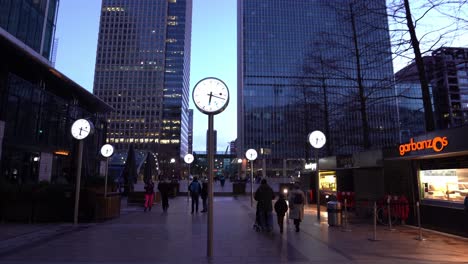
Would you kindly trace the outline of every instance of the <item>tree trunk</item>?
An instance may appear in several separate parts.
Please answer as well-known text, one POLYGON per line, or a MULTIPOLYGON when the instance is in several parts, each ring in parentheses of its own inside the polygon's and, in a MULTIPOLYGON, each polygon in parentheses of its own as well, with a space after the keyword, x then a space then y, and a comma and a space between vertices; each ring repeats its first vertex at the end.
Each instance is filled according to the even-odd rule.
POLYGON ((429 86, 428 81, 426 77, 425 67, 423 59, 421 54, 419 41, 416 35, 415 28, 413 22, 410 8, 408 0, 404 0, 405 11, 407 24, 409 30, 411 42, 413 48, 420 81, 422 94, 425 119, 426 131, 433 131, 435 128, 431 100, 429 90, 429 86))
POLYGON ((354 4, 350 3, 350 11, 352 27, 354 47, 354 49, 356 60, 356 67, 357 81, 359 92, 360 108, 361 118, 363 133, 363 145, 364 149, 369 149, 371 145, 370 143, 369 130, 369 126, 367 112, 366 103, 366 99, 362 77, 362 73, 360 57, 360 53, 358 43, 358 38, 357 34, 355 18, 354 14, 353 5, 354 4))

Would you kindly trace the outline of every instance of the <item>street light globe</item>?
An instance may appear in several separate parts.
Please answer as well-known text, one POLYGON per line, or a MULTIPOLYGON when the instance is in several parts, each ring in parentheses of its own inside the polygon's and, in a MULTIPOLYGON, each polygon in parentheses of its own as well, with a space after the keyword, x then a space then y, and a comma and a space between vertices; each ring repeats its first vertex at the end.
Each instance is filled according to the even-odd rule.
POLYGON ((283 188, 283 193, 286 195, 288 193, 288 189, 286 187, 284 190, 283 188))
POLYGON ((242 163, 242 159, 240 157, 237 161, 237 163, 242 163))
POLYGON ((170 163, 175 163, 175 158, 171 158, 170 163))

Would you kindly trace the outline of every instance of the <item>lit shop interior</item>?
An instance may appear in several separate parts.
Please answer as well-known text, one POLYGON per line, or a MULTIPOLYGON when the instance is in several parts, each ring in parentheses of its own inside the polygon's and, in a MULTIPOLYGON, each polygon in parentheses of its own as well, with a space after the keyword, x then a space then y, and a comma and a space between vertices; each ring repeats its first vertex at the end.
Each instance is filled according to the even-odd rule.
POLYGON ((334 171, 321 171, 319 174, 319 182, 320 190, 323 195, 336 195, 337 187, 336 172, 334 171))
POLYGON ((465 169, 448 169, 426 170, 419 170, 419 178, 421 198, 425 200, 437 200, 463 203, 465 197, 468 193, 468 169, 464 168, 465 169))

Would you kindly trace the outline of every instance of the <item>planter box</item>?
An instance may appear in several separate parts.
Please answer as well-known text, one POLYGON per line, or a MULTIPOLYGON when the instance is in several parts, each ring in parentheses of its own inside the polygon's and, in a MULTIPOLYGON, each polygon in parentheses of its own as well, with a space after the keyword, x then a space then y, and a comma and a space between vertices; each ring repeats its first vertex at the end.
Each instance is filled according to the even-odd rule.
POLYGON ((108 193, 108 197, 101 196, 97 196, 96 199, 96 205, 94 209, 95 209, 94 218, 95 221, 102 221, 118 217, 120 216, 120 211, 121 203, 120 194, 118 193, 108 193))
POLYGON ((233 193, 234 195, 239 194, 245 194, 246 184, 245 182, 233 182, 232 185, 233 189, 233 193))

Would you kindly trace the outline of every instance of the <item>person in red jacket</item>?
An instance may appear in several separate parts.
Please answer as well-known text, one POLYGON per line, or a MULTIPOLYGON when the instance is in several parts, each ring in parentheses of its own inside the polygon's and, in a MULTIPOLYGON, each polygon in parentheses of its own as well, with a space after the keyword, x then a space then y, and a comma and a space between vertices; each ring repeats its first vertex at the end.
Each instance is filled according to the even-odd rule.
POLYGON ((145 197, 144 212, 148 211, 147 210, 151 211, 154 199, 154 184, 151 178, 150 180, 147 180, 144 187, 145 191, 145 197))

